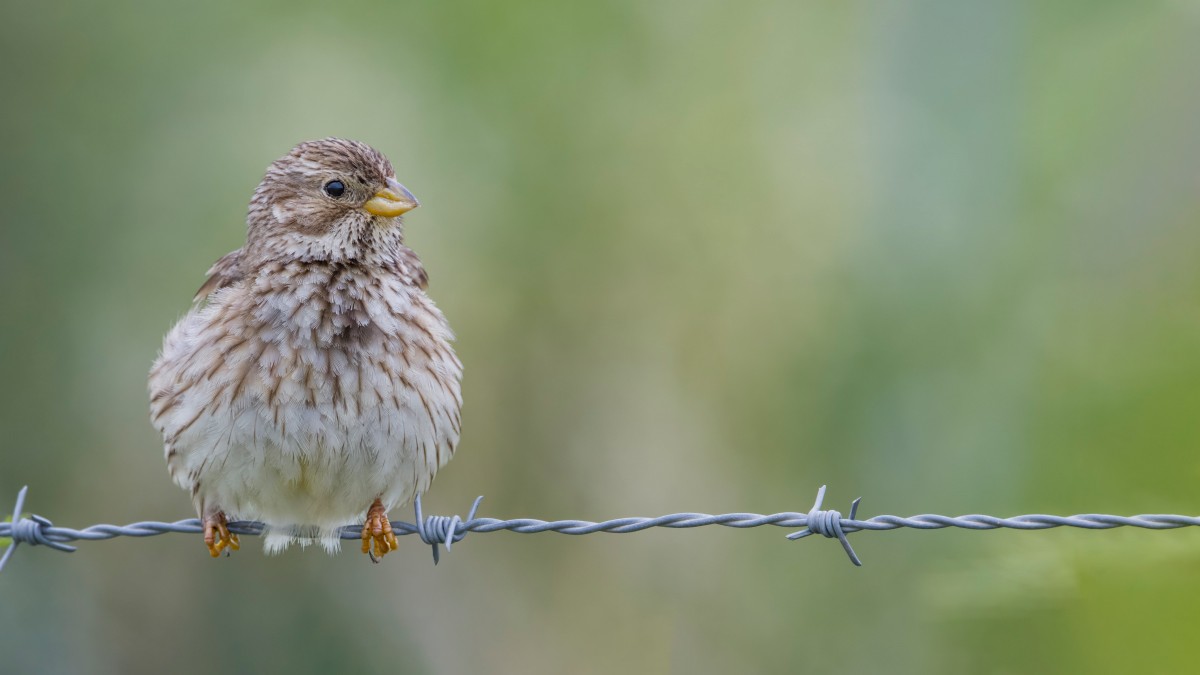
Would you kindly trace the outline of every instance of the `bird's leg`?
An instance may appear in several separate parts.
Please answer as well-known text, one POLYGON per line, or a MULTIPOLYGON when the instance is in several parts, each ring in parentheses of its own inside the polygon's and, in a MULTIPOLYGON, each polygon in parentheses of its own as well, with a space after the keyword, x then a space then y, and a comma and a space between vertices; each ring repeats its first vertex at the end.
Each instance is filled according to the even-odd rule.
POLYGON ((228 528, 228 521, 223 511, 218 511, 203 517, 204 535, 204 541, 212 557, 218 557, 223 549, 240 550, 240 543, 236 534, 231 533, 228 528))
POLYGON ((376 498, 369 509, 362 530, 362 551, 370 556, 372 561, 377 563, 384 556, 391 551, 398 550, 398 542, 388 519, 386 511, 380 499, 376 498), (372 552, 372 542, 375 548, 372 552))

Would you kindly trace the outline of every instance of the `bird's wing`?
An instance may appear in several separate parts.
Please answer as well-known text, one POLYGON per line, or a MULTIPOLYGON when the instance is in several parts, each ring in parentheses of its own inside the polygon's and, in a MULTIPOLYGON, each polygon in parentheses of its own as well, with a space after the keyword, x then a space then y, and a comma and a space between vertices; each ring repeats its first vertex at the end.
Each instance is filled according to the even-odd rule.
POLYGON ((235 283, 243 277, 244 273, 241 267, 242 249, 237 249, 225 255, 215 262, 207 272, 208 278, 195 295, 193 301, 200 301, 220 289, 235 283))
POLYGON ((398 260, 397 271, 406 282, 413 284, 423 290, 427 289, 429 277, 415 251, 401 244, 398 248, 398 260))

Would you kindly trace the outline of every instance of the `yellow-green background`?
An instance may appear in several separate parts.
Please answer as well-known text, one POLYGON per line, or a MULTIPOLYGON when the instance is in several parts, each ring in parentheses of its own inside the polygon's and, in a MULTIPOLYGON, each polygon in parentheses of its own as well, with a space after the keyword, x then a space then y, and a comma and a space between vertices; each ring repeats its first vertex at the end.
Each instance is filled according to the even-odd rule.
MULTIPOLYGON (((68 526, 190 517, 188 496, 170 483, 147 413, 144 377, 166 330, 185 310, 209 263, 242 242, 245 205, 265 166, 299 140, 338 134, 381 148, 424 205, 408 219, 409 241, 431 270, 431 293, 452 321, 466 370, 463 444, 427 497, 428 510, 461 514, 479 493, 486 516, 594 519, 684 511, 805 511, 822 482, 835 509, 864 494, 863 513, 1200 512, 1200 4, 1196 2, 452 2, 3 2, 0 29, 0 501, 31 484, 30 509, 68 526)), ((24 546, 0 578, 0 671, 7 673, 733 673, 1195 673, 1200 606, 1200 531, 896 532, 853 536, 867 567, 854 569, 834 541, 785 542, 782 529, 711 529, 619 535, 471 535, 436 567, 413 537, 378 567, 351 549, 334 559, 314 550, 265 559, 252 539, 232 559, 210 560, 196 535, 85 544, 72 556, 24 546)))

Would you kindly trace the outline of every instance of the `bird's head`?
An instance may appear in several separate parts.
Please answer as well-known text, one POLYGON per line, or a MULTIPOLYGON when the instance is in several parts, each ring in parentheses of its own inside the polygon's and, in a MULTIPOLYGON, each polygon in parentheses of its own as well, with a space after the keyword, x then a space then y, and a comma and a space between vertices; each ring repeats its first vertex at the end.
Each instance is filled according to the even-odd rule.
POLYGON ((334 138, 301 143, 270 165, 250 204, 248 242, 249 249, 267 257, 338 261, 362 260, 373 255, 385 255, 402 243, 403 233, 399 216, 419 206, 417 199, 395 179, 391 163, 380 152, 361 142, 334 138))

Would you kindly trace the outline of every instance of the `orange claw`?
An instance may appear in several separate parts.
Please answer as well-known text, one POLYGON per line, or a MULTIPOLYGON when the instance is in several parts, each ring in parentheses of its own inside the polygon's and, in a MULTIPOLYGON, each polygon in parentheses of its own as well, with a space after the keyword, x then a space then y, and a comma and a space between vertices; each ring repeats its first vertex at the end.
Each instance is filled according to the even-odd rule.
POLYGON ((220 553, 227 548, 231 550, 240 550, 240 543, 237 536, 229 531, 227 518, 223 512, 219 511, 204 517, 203 521, 204 529, 204 541, 212 557, 219 557, 220 553))
POLYGON ((376 498, 369 509, 362 530, 362 552, 369 555, 373 562, 378 562, 388 553, 398 549, 398 542, 392 528, 381 500, 376 498))

